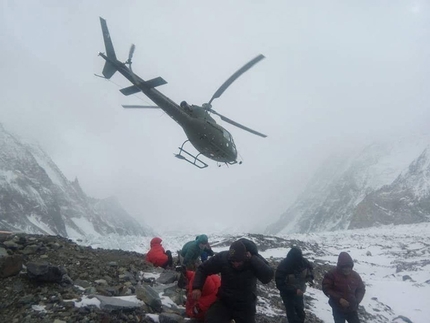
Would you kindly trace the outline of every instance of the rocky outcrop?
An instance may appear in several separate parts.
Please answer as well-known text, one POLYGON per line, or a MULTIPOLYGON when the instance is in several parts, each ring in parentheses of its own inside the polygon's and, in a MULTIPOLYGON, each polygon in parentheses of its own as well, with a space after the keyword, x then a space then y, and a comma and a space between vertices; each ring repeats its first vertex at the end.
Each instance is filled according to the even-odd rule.
POLYGON ((93 235, 104 235, 114 233, 120 235, 147 235, 153 233, 149 227, 144 227, 129 215, 116 198, 96 199, 87 196, 80 186, 77 177, 73 182, 69 181, 46 153, 40 147, 22 142, 0 127, 0 230, 47 234, 56 234, 66 237, 75 237, 93 235))
POLYGON ((430 221, 430 154, 429 149, 425 149, 423 153, 415 160, 409 166, 392 184, 384 186, 378 190, 370 193, 358 204, 354 211, 348 229, 368 227, 383 224, 410 224, 430 221))
MULTIPOLYGON (((48 236, 19 234, 9 236, 4 242, 0 242, 0 248, 4 248, 9 256, 20 256, 23 260, 23 269, 11 276, 0 279, 0 322, 113 322, 168 322, 175 323, 184 322, 184 312, 185 290, 178 289, 176 281, 171 282, 171 278, 176 276, 176 271, 156 268, 144 261, 144 255, 138 253, 114 250, 95 249, 78 245, 70 240, 57 236, 48 236), (37 246, 31 254, 22 252, 31 246, 37 246), (162 303, 160 299, 169 300, 162 303)), ((273 315, 257 314, 257 323, 279 323, 284 314, 284 309, 279 297, 272 297, 278 294, 273 281, 269 285, 259 286, 259 306, 269 306, 279 314, 273 315)), ((322 323, 309 311, 306 323, 322 323)), ((256 237, 261 241, 265 240, 263 236, 256 237)), ((280 239, 284 244, 288 241, 280 239)), ((273 244, 272 239, 267 240, 273 244)))

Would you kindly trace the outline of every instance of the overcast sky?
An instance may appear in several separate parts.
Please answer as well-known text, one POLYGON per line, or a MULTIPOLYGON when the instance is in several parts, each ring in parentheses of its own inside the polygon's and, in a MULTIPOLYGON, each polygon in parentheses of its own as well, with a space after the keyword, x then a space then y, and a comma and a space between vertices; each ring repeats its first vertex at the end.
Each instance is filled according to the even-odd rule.
POLYGON ((264 218, 268 225, 291 205, 321 161, 334 151, 398 133, 427 130, 430 122, 430 4, 426 1, 237 1, 76 1, 37 1, 1 0, 0 17, 0 121, 6 129, 22 137, 37 141, 71 181, 77 176, 84 191, 90 196, 100 198, 116 195, 128 212, 158 229, 166 223, 202 232, 225 226, 235 227, 242 224, 244 228, 264 218), (240 67, 260 53, 267 57, 238 79, 213 105, 219 113, 269 136, 265 140, 214 118, 233 135, 243 164, 218 168, 215 162, 205 159, 210 166, 202 171, 172 156, 186 138, 182 128, 160 110, 124 110, 120 104, 152 104, 143 94, 125 97, 117 90, 130 85, 120 74, 114 76, 111 82, 95 77, 93 73, 101 73, 104 62, 97 54, 105 51, 98 16, 106 18, 118 59, 126 61, 131 42, 136 45, 132 69, 145 80, 160 76, 169 83, 157 88, 177 103, 183 100, 198 105, 208 101, 221 84, 240 67))

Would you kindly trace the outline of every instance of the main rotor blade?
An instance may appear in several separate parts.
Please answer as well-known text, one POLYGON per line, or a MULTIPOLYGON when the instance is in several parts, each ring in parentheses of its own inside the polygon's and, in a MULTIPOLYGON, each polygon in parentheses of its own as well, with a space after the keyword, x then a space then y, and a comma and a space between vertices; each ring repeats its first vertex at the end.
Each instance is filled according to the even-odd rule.
POLYGON ((268 136, 266 135, 249 128, 234 121, 220 114, 213 110, 211 110, 211 112, 219 116, 224 121, 240 128, 256 135, 260 136, 264 138, 268 136))
POLYGON ((208 104, 210 105, 212 101, 216 98, 219 98, 228 87, 240 76, 244 73, 261 60, 265 58, 265 56, 261 54, 256 57, 250 61, 237 71, 228 79, 227 79, 215 93, 210 100, 208 104))
POLYGON ((159 109, 159 107, 157 106, 153 106, 137 105, 122 105, 123 108, 139 108, 154 109, 159 109))

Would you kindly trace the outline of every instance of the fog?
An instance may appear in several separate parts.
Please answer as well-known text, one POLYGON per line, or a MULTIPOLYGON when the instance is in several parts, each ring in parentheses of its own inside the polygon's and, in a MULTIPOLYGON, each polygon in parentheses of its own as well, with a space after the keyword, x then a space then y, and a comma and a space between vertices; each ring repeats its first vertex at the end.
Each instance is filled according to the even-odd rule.
POLYGON ((302 190, 321 162, 335 152, 399 134, 427 131, 430 115, 429 103, 430 67, 430 4, 425 1, 361 1, 353 4, 342 1, 312 1, 308 2, 280 1, 263 2, 257 1, 145 1, 3 1, 0 13, 0 65, 0 121, 7 130, 40 144, 69 180, 78 179, 84 191, 91 197, 102 198, 115 195, 129 213, 160 231, 166 228, 188 229, 197 233, 268 225, 283 213, 302 190), (125 61, 131 44, 136 44, 132 70, 145 80, 160 76, 169 83, 157 89, 178 103, 183 100, 198 105, 208 101, 221 84, 242 65, 260 53, 267 57, 240 77, 213 105, 215 111, 269 136, 262 139, 213 117, 232 134, 244 164, 218 167, 216 163, 203 157, 210 167, 201 170, 174 157, 186 137, 181 127, 160 110, 124 110, 120 104, 153 104, 142 94, 125 97, 118 90, 131 84, 118 73, 109 82, 93 75, 101 73, 105 61, 97 53, 105 51, 98 17, 106 18, 118 59, 125 61))

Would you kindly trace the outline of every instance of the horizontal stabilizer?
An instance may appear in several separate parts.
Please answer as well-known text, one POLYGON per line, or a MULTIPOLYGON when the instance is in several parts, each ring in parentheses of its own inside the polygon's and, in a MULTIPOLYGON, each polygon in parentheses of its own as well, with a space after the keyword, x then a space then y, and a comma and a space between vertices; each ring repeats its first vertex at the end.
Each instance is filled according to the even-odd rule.
POLYGON ((161 85, 167 84, 167 83, 162 77, 158 77, 147 81, 145 81, 146 85, 147 85, 151 88, 154 88, 161 85))
POLYGON ((120 90, 121 93, 127 96, 130 95, 137 93, 141 91, 137 86, 133 85, 128 87, 127 87, 120 90))
POLYGON ((121 105, 125 108, 139 108, 154 109, 159 109, 159 107, 157 106, 153 106, 137 105, 121 105))

